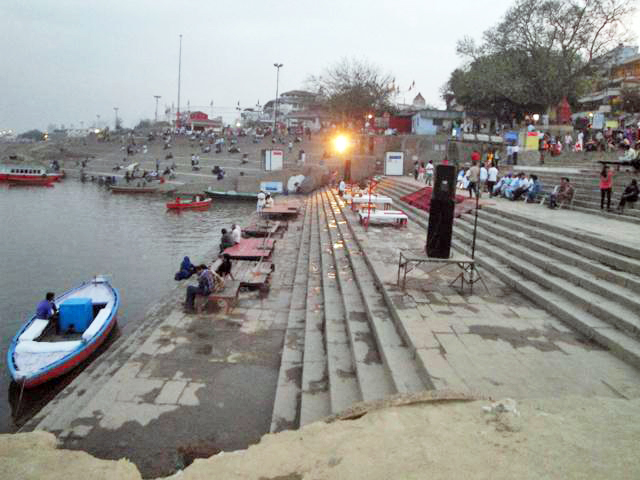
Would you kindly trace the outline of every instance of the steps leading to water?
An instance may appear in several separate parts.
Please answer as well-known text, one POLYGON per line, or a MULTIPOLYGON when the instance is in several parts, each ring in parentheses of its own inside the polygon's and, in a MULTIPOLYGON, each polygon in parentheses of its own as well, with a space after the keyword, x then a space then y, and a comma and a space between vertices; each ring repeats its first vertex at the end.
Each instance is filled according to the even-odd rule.
MULTIPOLYGON (((640 368, 640 301, 638 297, 640 282, 640 253, 637 249, 608 240, 528 218, 496 207, 484 207, 479 213, 476 247, 478 264, 582 333, 608 348, 627 362, 640 368)), ((415 186, 400 179, 384 179, 380 185, 380 191, 390 196, 416 222, 426 229, 428 222, 428 214, 401 201, 400 197, 416 190, 415 186)), ((468 254, 472 238, 473 215, 464 215, 454 223, 454 239, 451 245, 458 251, 468 254)))

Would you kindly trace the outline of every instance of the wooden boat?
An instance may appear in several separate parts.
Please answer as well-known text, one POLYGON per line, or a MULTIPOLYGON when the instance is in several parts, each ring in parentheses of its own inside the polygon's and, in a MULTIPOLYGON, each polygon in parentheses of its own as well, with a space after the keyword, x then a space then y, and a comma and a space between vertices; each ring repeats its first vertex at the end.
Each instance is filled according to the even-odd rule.
POLYGON ((204 193, 213 198, 214 197, 235 199, 242 200, 246 200, 257 201, 257 193, 242 193, 231 190, 232 191, 217 191, 209 187, 204 193))
POLYGON ((82 284, 54 299, 60 311, 56 326, 53 321, 38 319, 34 315, 20 330, 11 342, 7 356, 7 362, 12 378, 26 388, 34 387, 65 374, 87 359, 106 339, 116 323, 116 316, 120 301, 119 293, 105 277, 97 277, 91 281, 82 284))
POLYGON ((0 181, 5 181, 13 184, 36 185, 50 185, 64 177, 64 172, 49 172, 43 167, 15 166, 2 166, 0 169, 0 181))
POLYGON ((159 190, 157 186, 142 186, 112 185, 109 187, 112 193, 129 193, 136 194, 155 193, 159 190))
POLYGON ((166 203, 167 209, 175 210, 194 209, 208 209, 212 203, 212 198, 205 198, 201 195, 195 194, 197 195, 185 196, 180 196, 176 197, 175 201, 166 203))

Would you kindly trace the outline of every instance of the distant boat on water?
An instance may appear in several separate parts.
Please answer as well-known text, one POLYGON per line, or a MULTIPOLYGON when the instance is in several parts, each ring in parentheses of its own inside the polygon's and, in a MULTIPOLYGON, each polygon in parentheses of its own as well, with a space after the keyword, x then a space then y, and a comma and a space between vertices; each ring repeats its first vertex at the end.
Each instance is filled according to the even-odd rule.
POLYGON ((7 182, 13 184, 36 185, 42 185, 47 186, 57 181, 61 180, 64 176, 64 172, 49 172, 45 167, 23 166, 8 166, 0 166, 0 182, 7 182))
POLYGON ((179 196, 172 202, 168 202, 166 205, 167 209, 174 210, 180 210, 191 209, 202 210, 207 209, 211 206, 212 202, 212 198, 206 198, 201 194, 197 194, 189 196, 179 196))
POLYGON ((222 198, 228 198, 244 200, 257 200, 257 193, 242 193, 234 191, 218 191, 213 189, 210 187, 204 192, 208 195, 213 198, 217 197, 222 198))

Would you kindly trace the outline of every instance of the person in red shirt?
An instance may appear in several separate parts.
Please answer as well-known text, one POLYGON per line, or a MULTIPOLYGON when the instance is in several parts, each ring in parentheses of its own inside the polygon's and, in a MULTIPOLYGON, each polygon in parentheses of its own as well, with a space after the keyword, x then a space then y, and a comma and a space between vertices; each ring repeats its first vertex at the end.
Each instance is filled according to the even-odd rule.
POLYGON ((476 150, 474 149, 471 155, 471 160, 472 164, 481 162, 480 161, 481 157, 480 153, 476 150))
POLYGON ((599 187, 601 192, 601 210, 605 209, 604 208, 604 204, 605 196, 607 197, 607 210, 610 210, 611 198, 613 179, 613 170, 609 169, 608 165, 604 165, 600 175, 599 187))

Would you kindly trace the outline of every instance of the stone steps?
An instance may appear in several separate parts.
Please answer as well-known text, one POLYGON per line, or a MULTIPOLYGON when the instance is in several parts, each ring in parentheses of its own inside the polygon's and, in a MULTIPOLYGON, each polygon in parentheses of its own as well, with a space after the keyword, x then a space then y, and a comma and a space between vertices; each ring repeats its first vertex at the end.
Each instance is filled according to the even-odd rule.
POLYGON ((304 346, 305 321, 310 240, 311 227, 310 229, 311 216, 308 199, 304 211, 300 245, 297 258, 292 295, 281 359, 270 429, 272 433, 295 428, 299 425, 299 406, 301 394, 303 350, 304 346))
POLYGON ((319 243, 322 277, 322 285, 325 315, 325 342, 329 385, 330 405, 330 411, 334 413, 340 412, 362 400, 349 337, 346 326, 346 312, 338 279, 338 272, 333 255, 333 244, 328 232, 324 203, 320 197, 317 211, 319 231, 319 243))
MULTIPOLYGON (((478 216, 484 220, 483 225, 497 234, 515 241, 520 242, 532 249, 552 259, 557 259, 565 264, 578 266, 584 271, 598 279, 610 282, 629 291, 629 296, 640 294, 640 278, 635 275, 625 272, 594 259, 584 257, 584 249, 588 245, 581 242, 569 241, 547 233, 547 232, 518 223, 481 208, 478 216), (500 227, 497 231, 491 227, 500 227)), ((607 251, 598 253, 608 255, 607 251)))
POLYGON ((396 391, 400 393, 409 393, 422 391, 432 386, 425 383, 424 378, 428 377, 428 373, 421 371, 421 367, 416 361, 413 349, 407 345, 395 323, 392 312, 393 307, 388 305, 382 292, 383 286, 379 279, 375 277, 375 271, 368 262, 367 253, 361 246, 355 234, 350 220, 342 211, 344 204, 329 190, 325 190, 324 195, 332 205, 338 205, 333 210, 337 227, 345 241, 350 261, 358 283, 378 350, 389 372, 396 391))
MULTIPOLYGON (((476 251, 483 253, 477 257, 478 264, 582 333, 613 351, 615 355, 640 368, 640 343, 637 338, 639 321, 637 313, 619 305, 609 298, 589 291, 584 288, 568 282, 561 276, 553 275, 538 265, 548 266, 558 273, 566 274, 576 280, 581 274, 581 270, 571 265, 558 264, 558 260, 543 260, 530 263, 535 257, 514 241, 499 240, 496 229, 490 230, 488 219, 480 214, 476 251)), ((424 213, 418 215, 414 208, 399 200, 399 193, 413 186, 384 181, 381 185, 381 191, 393 197, 395 202, 416 222, 426 230, 428 223, 424 213)), ((471 246, 473 216, 456 220, 452 245, 457 250, 468 255, 471 246)), ((599 280, 587 272, 583 274, 589 287, 595 288, 599 280)), ((489 208, 494 217, 506 214, 494 208, 489 208)), ((608 285, 605 291, 615 291, 617 287, 608 285)), ((634 303, 633 293, 628 293, 634 303)), ((526 226, 526 220, 519 219, 526 226)))
POLYGON ((365 401, 373 401, 394 393, 394 387, 389 375, 383 364, 377 349, 372 348, 372 341, 374 337, 369 324, 365 307, 349 258, 348 249, 352 246, 353 241, 349 233, 342 234, 338 231, 337 222, 332 210, 340 210, 335 201, 323 201, 322 206, 332 253, 337 271, 336 275, 342 296, 342 301, 345 313, 344 319, 347 333, 351 347, 352 359, 360 391, 361 398, 365 401))
POLYGON ((302 387, 300 405, 300 426, 308 424, 327 416, 331 413, 330 407, 329 382, 327 367, 327 358, 324 333, 325 327, 325 308, 322 281, 323 274, 320 259, 320 249, 319 232, 317 212, 318 208, 316 194, 309 199, 311 220, 310 243, 308 261, 307 291, 306 304, 304 345, 302 371, 302 387))

